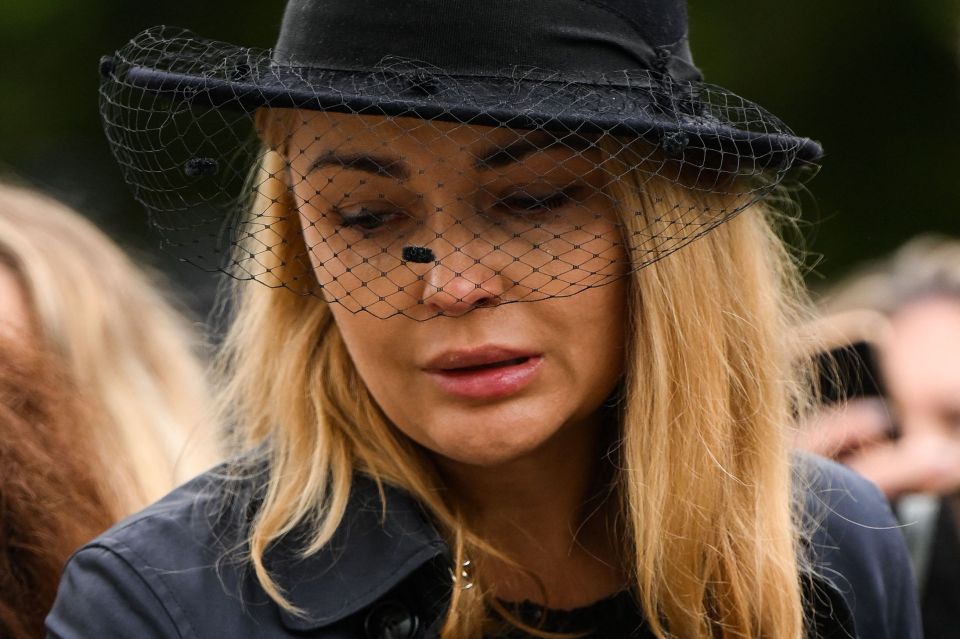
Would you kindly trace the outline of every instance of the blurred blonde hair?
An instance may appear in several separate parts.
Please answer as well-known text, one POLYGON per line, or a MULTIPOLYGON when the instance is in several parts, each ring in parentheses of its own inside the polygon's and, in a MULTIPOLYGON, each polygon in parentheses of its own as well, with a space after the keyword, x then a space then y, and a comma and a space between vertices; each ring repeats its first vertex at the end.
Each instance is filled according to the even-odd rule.
POLYGON ((203 368, 193 349, 198 345, 191 328, 159 291, 156 283, 90 222, 56 200, 27 189, 11 185, 0 185, 0 268, 8 266, 22 284, 32 316, 30 338, 38 339, 46 350, 61 358, 90 409, 97 428, 91 428, 108 488, 112 494, 119 515, 130 513, 161 497, 179 483, 218 461, 214 438, 204 431, 209 400, 203 368))
POLYGON ((825 292, 820 302, 825 311, 832 313, 862 309, 866 309, 889 315, 914 300, 929 297, 945 297, 960 300, 960 239, 930 234, 915 237, 903 245, 888 257, 869 263, 858 269, 825 292))
MULTIPOLYGON (((960 301, 960 240, 944 236, 928 234, 915 237, 887 256, 861 265, 827 289, 821 291, 817 301, 822 315, 805 329, 810 338, 811 352, 842 348, 858 342, 867 342, 881 347, 891 336, 892 326, 890 320, 898 311, 914 302, 934 298, 941 298, 960 301)), ((837 387, 842 387, 843 381, 835 381, 837 387)), ((835 377, 839 372, 830 371, 835 377)))
MULTIPOLYGON (((804 562, 798 549, 801 526, 795 505, 787 433, 807 388, 793 362, 792 330, 807 308, 796 266, 774 229, 773 216, 760 205, 755 206, 669 257, 630 275, 631 290, 626 318, 630 335, 615 474, 620 499, 619 518, 626 530, 623 560, 631 569, 632 585, 656 637, 801 639, 805 625, 801 586, 804 562)), ((315 531, 303 554, 315 553, 327 543, 344 516, 353 473, 358 470, 408 491, 423 504, 450 545, 456 563, 497 552, 472 532, 445 491, 427 456, 390 425, 355 370, 326 301, 256 285, 240 285, 235 320, 226 340, 221 369, 228 381, 220 405, 237 430, 237 446, 269 464, 269 480, 249 536, 249 559, 264 589, 281 606, 294 611, 263 564, 264 552, 274 541, 305 522, 315 531)), ((310 275, 297 256, 306 252, 285 178, 285 159, 268 149, 253 179, 260 194, 254 210, 278 220, 269 227, 282 248, 264 268, 288 278, 310 275)), ((610 187, 625 211, 643 211, 623 214, 624 232, 633 250, 642 251, 640 230, 654 220, 668 227, 683 214, 665 203, 677 201, 677 186, 634 172, 610 187)), ((442 635, 445 639, 477 638, 488 627, 493 597, 479 573, 474 589, 455 588, 442 635)), ((286 124, 262 120, 266 145, 278 149, 286 124)), ((723 197, 703 192, 696 205, 724 209, 723 197)))

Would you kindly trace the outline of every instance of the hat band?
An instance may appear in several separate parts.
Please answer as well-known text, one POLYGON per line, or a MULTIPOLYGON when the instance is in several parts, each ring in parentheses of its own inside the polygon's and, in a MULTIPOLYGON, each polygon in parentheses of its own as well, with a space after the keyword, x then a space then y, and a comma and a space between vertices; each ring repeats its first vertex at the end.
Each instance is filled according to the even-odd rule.
POLYGON ((548 69, 573 78, 616 70, 642 69, 663 72, 678 80, 699 80, 702 76, 692 62, 685 34, 686 15, 680 15, 663 22, 682 25, 684 30, 663 45, 652 44, 643 32, 660 26, 642 25, 597 1, 578 0, 485 0, 481 1, 418 0, 414 10, 408 3, 373 0, 292 1, 288 4, 274 58, 280 64, 355 71, 375 70, 384 56, 421 60, 454 75, 497 77, 518 66, 548 69))

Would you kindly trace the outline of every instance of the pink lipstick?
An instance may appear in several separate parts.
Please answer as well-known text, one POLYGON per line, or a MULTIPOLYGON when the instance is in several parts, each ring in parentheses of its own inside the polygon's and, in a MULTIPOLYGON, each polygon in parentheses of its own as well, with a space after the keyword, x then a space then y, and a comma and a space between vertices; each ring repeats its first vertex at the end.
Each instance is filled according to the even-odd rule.
POLYGON ((543 361, 543 356, 536 353, 494 346, 485 346, 478 348, 446 352, 428 362, 423 370, 429 374, 443 391, 465 399, 484 400, 503 398, 518 392, 533 381, 543 361))

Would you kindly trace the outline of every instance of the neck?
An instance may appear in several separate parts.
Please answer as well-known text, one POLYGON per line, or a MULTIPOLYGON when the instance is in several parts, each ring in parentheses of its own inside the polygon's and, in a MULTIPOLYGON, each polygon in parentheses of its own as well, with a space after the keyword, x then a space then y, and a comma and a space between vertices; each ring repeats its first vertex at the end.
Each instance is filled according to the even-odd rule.
POLYGON ((487 555, 481 558, 470 557, 476 566, 476 576, 501 599, 509 601, 530 600, 556 608, 570 608, 589 604, 622 588, 625 580, 620 564, 616 536, 610 524, 616 504, 608 489, 609 466, 605 459, 606 427, 601 416, 597 415, 581 423, 568 425, 542 446, 523 456, 495 466, 472 466, 445 459, 438 462, 448 485, 461 505, 471 528, 505 557, 487 555))

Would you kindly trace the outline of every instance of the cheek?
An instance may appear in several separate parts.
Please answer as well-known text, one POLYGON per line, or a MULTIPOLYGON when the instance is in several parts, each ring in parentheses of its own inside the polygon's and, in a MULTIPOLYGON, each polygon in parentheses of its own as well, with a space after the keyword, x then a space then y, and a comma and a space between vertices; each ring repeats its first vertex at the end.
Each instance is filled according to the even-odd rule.
POLYGON ((627 345, 626 328, 626 303, 629 287, 626 278, 620 278, 609 284, 589 290, 570 299, 577 301, 577 307, 572 309, 566 327, 572 368, 590 402, 605 399, 622 375, 625 367, 627 345))
POLYGON ((419 298, 415 295, 418 279, 417 274, 375 243, 357 239, 358 231, 345 229, 334 217, 324 199, 318 195, 309 200, 304 197, 315 192, 309 183, 301 187, 295 187, 294 191, 300 228, 312 272, 327 303, 340 305, 353 315, 365 311, 380 318, 389 318, 415 305, 419 298))
POLYGON ((331 309, 340 334, 355 367, 371 396, 391 421, 399 425, 415 421, 408 416, 412 407, 422 406, 425 400, 411 374, 413 355, 410 350, 412 343, 409 337, 411 320, 399 316, 384 320, 365 313, 354 314, 340 304, 332 304, 331 309))
POLYGON ((363 256, 358 255, 334 225, 326 213, 319 208, 314 201, 306 201, 297 194, 296 199, 301 232, 312 272, 327 303, 339 304, 354 315, 364 309, 376 309, 382 304, 380 299, 393 292, 378 290, 376 286, 376 273, 372 272, 372 267, 363 263, 363 256))

